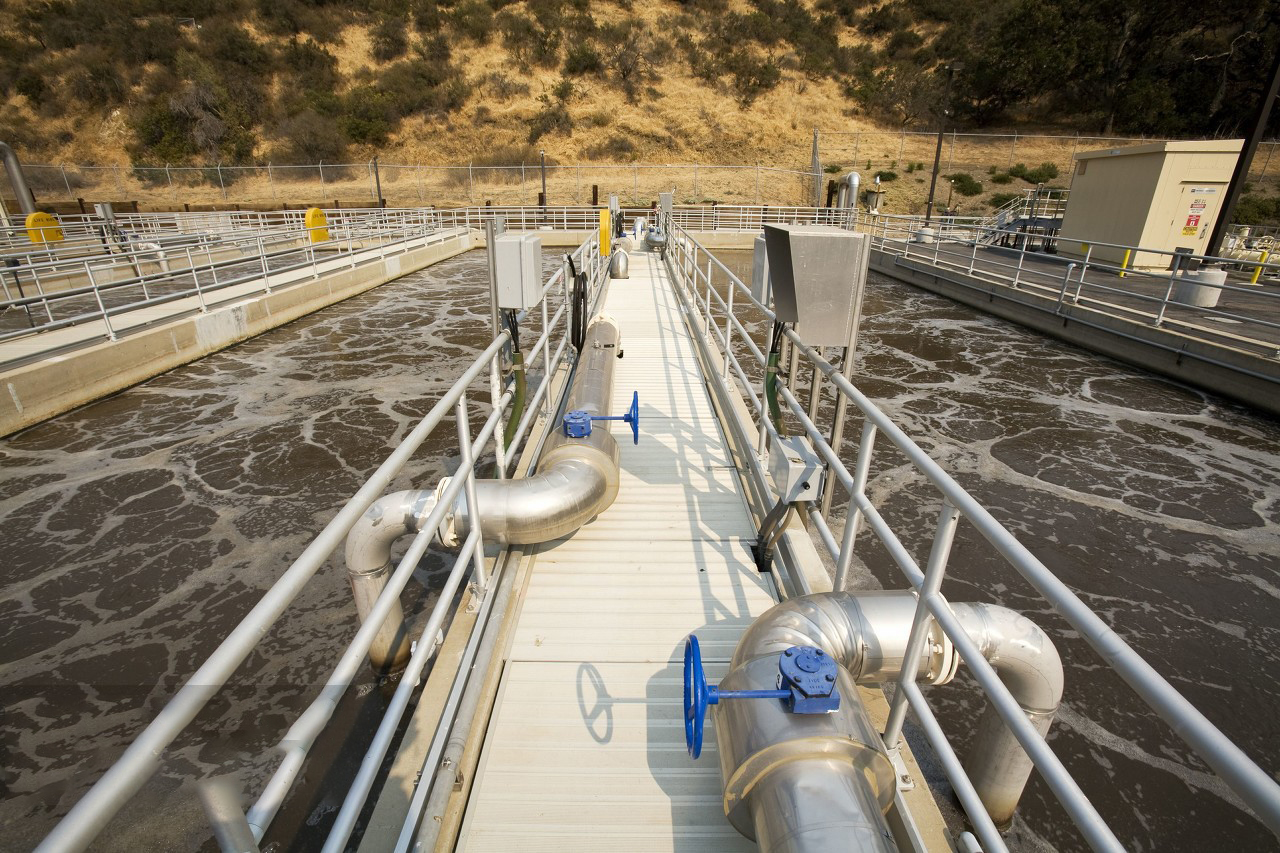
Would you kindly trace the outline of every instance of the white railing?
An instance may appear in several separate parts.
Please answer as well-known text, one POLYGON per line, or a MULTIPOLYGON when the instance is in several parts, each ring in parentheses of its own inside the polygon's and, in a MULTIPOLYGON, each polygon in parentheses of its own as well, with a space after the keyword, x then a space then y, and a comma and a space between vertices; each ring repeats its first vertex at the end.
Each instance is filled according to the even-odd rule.
POLYGON ((374 259, 380 259, 461 234, 457 228, 439 225, 439 219, 426 212, 372 211, 365 215, 346 213, 330 220, 328 241, 313 244, 300 216, 273 221, 259 215, 238 217, 231 222, 213 223, 203 216, 194 224, 186 220, 131 219, 125 224, 145 227, 147 236, 168 235, 165 243, 149 240, 105 241, 115 251, 103 252, 100 236, 89 255, 79 247, 45 249, 46 258, 0 267, 0 342, 98 321, 101 334, 81 338, 78 344, 117 339, 119 319, 132 312, 169 304, 176 316, 194 312, 205 313, 224 298, 242 298, 250 292, 270 293, 291 272, 300 280, 374 259), (181 227, 188 236, 180 241, 174 237, 181 227))
MULTIPOLYGON (((919 655, 926 621, 935 620, 947 634, 983 690, 1088 843, 1095 851, 1124 849, 1059 758, 1034 729, 996 673, 964 631, 940 591, 957 522, 965 518, 1023 578, 1085 639, 1151 710, 1198 754, 1273 832, 1280 832, 1280 786, 1198 711, 1033 554, 826 359, 788 327, 783 329, 796 357, 816 372, 807 410, 782 372, 776 377, 781 401, 825 460, 830 477, 824 504, 828 506, 832 480, 848 493, 843 534, 838 543, 821 508, 809 503, 808 518, 823 547, 835 562, 834 589, 845 589, 859 532, 869 526, 919 597, 907 659, 919 655), (937 491, 941 504, 928 565, 923 570, 865 493, 873 450, 878 436, 884 436, 937 491), (851 471, 827 435, 841 436, 847 407, 863 418, 857 457, 851 471), (819 396, 829 388, 835 399, 832 425, 818 424, 819 396)), ((676 223, 667 260, 708 365, 724 364, 723 374, 710 369, 707 378, 727 394, 739 395, 749 401, 754 420, 748 426, 730 417, 739 444, 747 448, 748 475, 758 492, 768 492, 759 459, 766 441, 776 439, 762 384, 775 314, 751 296, 749 287, 676 223), (738 315, 745 308, 765 318, 764 336, 757 344, 738 315), (739 348, 749 352, 753 374, 749 374, 736 353, 739 348), (718 344, 718 354, 708 348, 708 338, 718 344)), ((908 708, 917 715, 987 853, 1007 850, 937 719, 914 681, 915 672, 904 667, 883 736, 887 749, 896 748, 908 708)))
POLYGON ((1253 286, 1260 281, 1280 277, 1280 256, 1273 262, 1269 255, 1246 259, 1223 256, 1199 256, 1123 244, 1083 240, 1066 235, 1049 236, 1015 234, 985 227, 979 220, 942 220, 930 224, 934 231, 928 242, 919 241, 923 221, 915 217, 863 216, 857 229, 872 235, 875 248, 910 261, 1048 298, 1051 310, 1061 315, 1070 305, 1155 327, 1165 327, 1214 346, 1228 346, 1269 358, 1280 356, 1280 293, 1271 288, 1253 286), (1219 284, 1188 276, 1190 272, 1206 267, 1237 270, 1236 277, 1219 284), (1044 249, 1057 250, 1067 246, 1078 247, 1078 257, 1068 259, 1044 249), (1204 321, 1207 317, 1226 322, 1217 327, 1204 321), (1010 246, 987 245, 1001 238, 1010 246), (1119 263, 1102 259, 1119 256, 1119 263), (1141 257, 1142 268, 1132 265, 1141 257))
MULTIPOLYGON (((403 471, 413 455, 449 415, 455 415, 460 465, 389 579, 371 612, 346 648, 316 699, 285 732, 280 743, 281 762, 250 811, 238 819, 260 841, 304 765, 308 751, 352 683, 380 627, 412 575, 447 510, 458 500, 473 498, 477 462, 493 442, 500 475, 509 475, 517 454, 504 450, 501 423, 515 396, 512 384, 502 381, 502 356, 512 336, 505 329, 486 347, 300 555, 139 736, 38 847, 39 852, 85 850, 116 812, 137 792, 157 768, 165 750, 211 700, 338 547, 357 520, 403 471), (468 393, 488 379, 490 412, 473 435, 468 393)), ((343 851, 418 679, 439 649, 438 633, 454 606, 455 592, 468 583, 474 601, 483 604, 493 589, 484 564, 484 540, 477 513, 468 511, 474 528, 462 545, 435 606, 422 622, 414 651, 328 837, 324 850, 343 851)), ((541 366, 542 377, 520 421, 509 450, 518 449, 539 415, 550 417, 558 402, 551 399, 551 381, 569 346, 569 278, 563 265, 542 288, 540 338, 527 348, 529 373, 541 366), (558 290, 562 298, 553 315, 546 298, 558 290)), ((594 235, 572 252, 580 269, 586 269, 596 294, 607 268, 594 235)), ((453 679, 467 678, 465 666, 452 675, 453 679)))

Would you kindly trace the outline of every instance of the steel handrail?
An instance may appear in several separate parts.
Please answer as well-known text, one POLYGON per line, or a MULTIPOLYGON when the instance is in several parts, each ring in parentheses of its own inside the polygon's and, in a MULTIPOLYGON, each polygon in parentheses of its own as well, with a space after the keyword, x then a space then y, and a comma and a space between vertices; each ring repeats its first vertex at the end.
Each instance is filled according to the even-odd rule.
MULTIPOLYGON (((1030 582, 1159 717, 1203 759, 1271 830, 1280 834, 1280 787, 1124 641, 886 415, 790 327, 783 332, 799 354, 864 415, 867 426, 884 435, 942 495, 945 504, 955 507, 1020 575, 1030 582)), ((1085 797, 1072 792, 1061 775, 1067 771, 1050 749, 1036 746, 1027 752, 1093 845, 1105 849, 1115 837, 1099 832, 1095 813, 1085 797)), ((748 287, 682 227, 675 224, 676 250, 696 257, 691 266, 697 270, 696 255, 703 254, 724 272, 731 288, 772 322, 777 316, 753 297, 748 287)), ((846 514, 846 527, 871 504, 867 496, 850 484, 851 495, 846 514)), ((917 623, 947 608, 944 601, 923 594, 917 613, 917 623)), ((997 710, 1021 740, 1025 734, 1020 723, 997 702, 997 710)), ((842 563, 851 557, 853 538, 847 534, 840 552, 831 555, 842 563)), ((916 566, 915 572, 906 572, 908 581, 919 590, 926 579, 916 566)), ((963 652, 966 639, 952 635, 957 625, 938 620, 963 652)), ((870 455, 870 441, 860 444, 858 466, 862 470, 870 455)), ((904 709, 908 693, 902 690, 894 699, 894 708, 904 709)), ((800 417, 798 400, 791 394, 787 406, 800 417)), ((827 443, 819 430, 808 432, 820 444, 827 443)), ((786 397, 790 390, 780 374, 777 380, 786 397)), ((844 486, 849 474, 846 468, 839 478, 844 486)), ((973 669, 972 654, 963 656, 973 669)), ((724 357, 737 360, 730 350, 724 357)), ((967 783, 953 778, 953 785, 967 783)))
MULTIPOLYGON (((500 359, 512 336, 505 329, 494 338, 305 549, 146 728, 39 845, 37 851, 72 851, 85 849, 107 823, 159 767, 159 757, 225 683, 338 546, 362 514, 378 499, 434 430, 451 412, 457 416, 460 439, 468 434, 464 402, 469 387, 500 359)), ((390 582, 376 603, 374 612, 340 659, 334 675, 291 732, 304 736, 318 731, 333 709, 324 710, 350 683, 351 660, 360 656, 381 623, 376 614, 385 616, 399 590, 390 582)), ((258 839, 275 813, 306 755, 292 754, 286 746, 286 756, 251 814, 264 825, 255 828, 258 839)), ((471 468, 459 471, 450 487, 460 492, 473 483, 479 450, 496 435, 496 423, 510 403, 510 388, 497 399, 474 443, 466 437, 463 453, 471 468)), ((599 262, 595 235, 573 252, 587 261, 598 276, 605 266, 599 262)), ((477 576, 482 576, 482 538, 477 524, 471 551, 477 576)), ((415 562, 405 559, 396 570, 395 581, 407 581, 415 562)), ((554 371, 546 368, 535 399, 545 395, 554 371)), ((552 275, 542 289, 544 299, 558 282, 563 286, 563 276, 552 275)), ((429 537, 418 536, 411 547, 425 548, 429 537)), ((566 323, 558 353, 564 352, 568 332, 566 323)), ((427 649, 419 657, 421 665, 434 649, 427 649)), ((385 746, 380 736, 370 751, 385 746)), ((554 317, 565 317, 563 304, 554 317)), ((552 333, 547 327, 538 343, 552 333)), ((442 514, 449 502, 438 504, 442 514)))

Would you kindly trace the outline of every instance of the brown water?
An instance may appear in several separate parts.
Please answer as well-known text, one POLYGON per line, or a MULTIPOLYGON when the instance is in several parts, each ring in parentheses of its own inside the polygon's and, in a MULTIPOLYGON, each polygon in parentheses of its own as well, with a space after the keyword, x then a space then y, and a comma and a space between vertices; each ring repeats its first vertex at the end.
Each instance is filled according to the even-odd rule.
MULTIPOLYGON (((0 526, 9 560, 0 593, 0 688, 3 698, 0 824, 9 849, 30 849, 97 778, 461 370, 488 335, 482 257, 474 253, 423 271, 1 442, 0 526)), ((1275 421, 874 276, 863 325, 859 384, 1131 643, 1271 773, 1280 769, 1280 724, 1271 711, 1278 697, 1280 430, 1275 421)), ((1235 806, 1221 785, 1117 682, 976 536, 962 524, 944 593, 954 600, 994 600, 1026 612, 1053 632, 1069 668, 1066 701, 1050 739, 1129 847, 1146 850, 1267 849, 1275 840, 1235 806)), ((225 691, 166 757, 164 769, 112 826, 96 849, 195 849, 208 837, 187 780, 237 767, 247 792, 256 795, 275 762, 268 749, 313 696, 356 626, 342 567, 331 559, 225 691)), ((340 804, 325 778, 350 772, 388 687, 365 676, 339 714, 340 731, 320 744, 275 833, 301 832, 292 849, 312 847, 340 804)), ((873 467, 872 496, 923 563, 939 500, 889 453, 873 467)), ((1039 781, 1028 792, 1011 841, 1021 851, 1083 848, 1039 781)), ((457 465, 448 421, 395 487, 430 484, 457 465)), ((961 746, 980 700, 962 685, 931 691, 961 746)), ((869 585, 903 586, 887 556, 863 533, 860 570, 869 585)), ((444 560, 431 557, 406 595, 406 606, 420 609, 444 560)))

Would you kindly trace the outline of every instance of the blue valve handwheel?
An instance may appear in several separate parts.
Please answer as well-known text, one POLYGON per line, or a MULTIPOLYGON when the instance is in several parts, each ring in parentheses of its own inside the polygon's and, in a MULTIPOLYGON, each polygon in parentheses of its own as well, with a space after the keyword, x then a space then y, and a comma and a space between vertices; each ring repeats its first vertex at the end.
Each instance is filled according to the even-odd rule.
POLYGON ((686 746, 691 757, 697 759, 700 755, 703 741, 705 718, 708 702, 708 689, 702 664, 698 640, 695 635, 690 634, 686 640, 684 655, 684 671, 683 688, 686 746))
POLYGON ((638 397, 638 391, 634 391, 632 403, 623 420, 631 425, 633 433, 633 444, 638 446, 639 424, 638 397))

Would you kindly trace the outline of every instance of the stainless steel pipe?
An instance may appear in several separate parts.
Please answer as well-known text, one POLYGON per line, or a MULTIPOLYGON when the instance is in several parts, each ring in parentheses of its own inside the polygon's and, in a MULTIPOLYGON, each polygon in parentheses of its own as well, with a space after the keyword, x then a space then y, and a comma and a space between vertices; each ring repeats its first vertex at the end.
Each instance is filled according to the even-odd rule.
MULTIPOLYGON (((995 670, 1041 737, 1047 734, 1060 703, 1064 685, 1063 670, 1058 652, 1045 633, 1034 622, 1011 610, 991 604, 957 603, 951 607, 968 635, 995 670)), ((984 711, 964 767, 993 822, 1001 829, 1008 828, 1033 767, 1032 762, 993 707, 989 704, 984 711)))
MULTIPOLYGON (((402 535, 416 533, 437 502, 436 492, 423 490, 408 490, 387 495, 374 502, 353 527, 346 540, 345 555, 348 574, 359 618, 363 624, 385 586, 392 570, 391 545, 402 535)), ((381 672, 392 672, 403 668, 410 658, 411 646, 401 606, 397 600, 370 646, 369 657, 374 668, 381 672)))
MULTIPOLYGON (((918 681, 935 686, 952 680, 960 661, 951 641, 934 622, 917 661, 904 660, 917 600, 913 590, 817 593, 784 601, 758 618, 742 636, 721 689, 769 689, 776 686, 778 655, 793 645, 817 646, 840 663, 841 710, 831 715, 788 715, 780 703, 771 701, 727 701, 715 707, 714 714, 725 792, 724 809, 731 823, 765 851, 804 853, 842 849, 896 850, 882 815, 894 796, 893 774, 881 740, 869 722, 854 685, 894 680, 908 667, 918 681)), ((1033 622, 1006 608, 988 604, 953 604, 958 619, 1042 735, 1047 731, 1062 695, 1063 677, 1060 659, 1046 635, 1033 622)), ((994 821, 1008 824, 1033 765, 994 710, 987 708, 965 768, 994 821)))
MULTIPOLYGON (((533 544, 567 536, 613 503, 619 487, 618 447, 607 427, 601 426, 582 438, 570 438, 559 428, 547 441, 535 475, 515 480, 475 480, 475 493, 481 528, 486 543, 533 544)), ((446 478, 435 491, 411 490, 390 494, 376 501, 353 527, 346 541, 346 563, 358 613, 363 621, 384 588, 392 567, 391 546, 402 535, 418 532, 448 482, 446 478)), ((620 336, 617 322, 601 314, 589 324, 565 410, 582 410, 594 415, 610 415, 614 365, 619 352, 620 336)), ((402 608, 396 603, 369 651, 372 665, 381 672, 402 668, 411 654, 402 608)), ((464 492, 460 493, 437 533, 443 543, 454 548, 471 530, 471 511, 464 492)))
MULTIPOLYGON (((618 446, 606 426, 600 426, 584 438, 571 438, 558 428, 547 441, 535 475, 517 480, 476 480, 477 505, 485 542, 505 544, 536 544, 568 535, 611 505, 618 492, 618 446)), ((565 410, 581 410, 595 416, 610 416, 614 365, 620 346, 620 335, 616 320, 600 314, 589 324, 565 410)), ((441 534, 447 545, 463 540, 471 528, 470 510, 462 499, 457 500, 441 534)))
POLYGON ((4 166, 19 205, 24 216, 37 212, 33 196, 25 179, 20 162, 12 148, 6 143, 0 141, 0 158, 3 158, 4 166))

